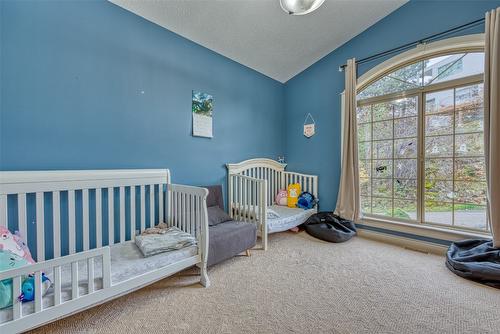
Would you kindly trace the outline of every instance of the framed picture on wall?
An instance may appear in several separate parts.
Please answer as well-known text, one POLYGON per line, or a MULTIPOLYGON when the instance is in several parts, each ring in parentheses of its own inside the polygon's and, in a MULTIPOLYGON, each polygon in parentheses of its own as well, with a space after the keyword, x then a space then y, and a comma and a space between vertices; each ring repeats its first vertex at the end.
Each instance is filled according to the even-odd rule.
POLYGON ((213 96, 209 94, 195 91, 192 91, 192 108, 193 130, 193 136, 212 138, 213 136, 213 96))

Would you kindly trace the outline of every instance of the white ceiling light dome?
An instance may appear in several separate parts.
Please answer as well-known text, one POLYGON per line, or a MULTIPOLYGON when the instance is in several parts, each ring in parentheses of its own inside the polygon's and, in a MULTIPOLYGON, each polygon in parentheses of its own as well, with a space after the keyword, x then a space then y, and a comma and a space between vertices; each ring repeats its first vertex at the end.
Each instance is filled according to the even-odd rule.
POLYGON ((280 0, 280 5, 284 11, 291 15, 304 15, 312 12, 321 6, 325 0, 280 0))

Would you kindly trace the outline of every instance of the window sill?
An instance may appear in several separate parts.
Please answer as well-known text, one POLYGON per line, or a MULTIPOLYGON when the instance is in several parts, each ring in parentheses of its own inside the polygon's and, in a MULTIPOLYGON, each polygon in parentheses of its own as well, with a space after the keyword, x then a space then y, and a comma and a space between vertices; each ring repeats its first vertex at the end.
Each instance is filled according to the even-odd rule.
POLYGON ((455 241, 465 239, 474 239, 479 238, 486 239, 490 239, 491 235, 487 233, 468 231, 455 230, 433 226, 408 223, 387 220, 371 217, 364 217, 356 223, 361 225, 360 227, 366 226, 377 229, 383 229, 391 231, 414 235, 417 239, 419 237, 435 239, 446 242, 455 241))

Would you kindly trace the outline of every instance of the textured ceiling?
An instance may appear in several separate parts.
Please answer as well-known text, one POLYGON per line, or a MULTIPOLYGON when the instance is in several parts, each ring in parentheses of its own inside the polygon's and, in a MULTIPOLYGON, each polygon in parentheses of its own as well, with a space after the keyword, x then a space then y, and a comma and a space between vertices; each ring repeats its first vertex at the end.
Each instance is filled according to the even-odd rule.
POLYGON ((114 3, 126 9, 184 37, 281 82, 285 82, 405 3, 408 0, 328 0, 315 12, 302 16, 289 16, 281 8, 278 0, 110 0, 114 3))

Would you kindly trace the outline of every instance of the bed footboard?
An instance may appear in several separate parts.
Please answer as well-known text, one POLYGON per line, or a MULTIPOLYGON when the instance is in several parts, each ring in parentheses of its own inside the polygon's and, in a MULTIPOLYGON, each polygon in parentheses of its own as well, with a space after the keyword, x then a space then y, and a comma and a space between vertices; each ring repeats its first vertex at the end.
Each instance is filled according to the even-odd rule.
POLYGON ((201 284, 207 288, 210 284, 207 272, 208 246, 209 241, 207 207, 206 200, 209 191, 205 188, 173 184, 167 184, 167 222, 170 226, 174 226, 196 237, 198 241, 198 247, 201 259, 201 263, 197 265, 201 270, 201 284))
POLYGON ((268 236, 267 229, 267 180, 263 179, 259 179, 239 174, 229 174, 228 190, 228 203, 230 216, 235 220, 255 223, 262 242, 262 249, 267 250, 267 240, 268 236))
POLYGON ((111 286, 111 268, 110 247, 104 247, 69 255, 23 267, 0 272, 0 281, 12 279, 13 294, 12 319, 6 322, 0 324, 0 331, 5 333, 22 331, 28 328, 37 326, 42 322, 50 320, 50 314, 54 313, 64 315, 68 305, 85 304, 81 299, 86 299, 91 295, 107 288, 111 286), (23 314, 23 303, 16 298, 21 294, 22 282, 23 278, 30 274, 34 274, 35 291, 33 311, 27 314, 23 314), (61 271, 64 266, 71 266, 71 298, 68 300, 63 300, 62 295, 62 280, 61 271), (45 297, 42 296, 42 273, 50 277, 52 281, 52 288, 48 291, 53 294, 45 297), (102 258, 102 277, 96 277, 94 273, 96 258, 102 258), (79 272, 79 262, 86 262, 87 268, 86 277, 80 277, 79 272), (80 296, 80 287, 82 282, 87 285, 87 293, 80 296), (95 284, 95 279, 102 278, 102 287, 98 288, 95 284), (53 302, 48 305, 50 306, 45 305, 43 298, 53 298, 53 302))

